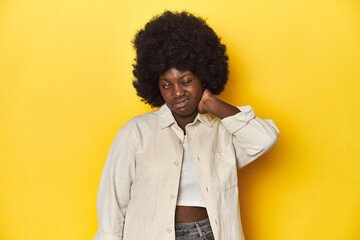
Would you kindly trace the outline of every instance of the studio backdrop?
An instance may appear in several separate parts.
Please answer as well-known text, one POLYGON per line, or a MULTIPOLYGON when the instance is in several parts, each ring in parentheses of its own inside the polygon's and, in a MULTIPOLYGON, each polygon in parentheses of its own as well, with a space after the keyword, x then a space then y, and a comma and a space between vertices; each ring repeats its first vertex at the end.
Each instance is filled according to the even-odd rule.
POLYGON ((0 240, 88 240, 93 238, 97 229, 96 196, 100 177, 109 148, 118 130, 133 116, 155 110, 141 102, 132 85, 132 66, 135 55, 131 42, 135 34, 149 19, 165 10, 186 10, 206 19, 208 24, 218 33, 227 48, 230 70, 229 82, 221 98, 237 106, 251 105, 258 117, 273 119, 281 133, 273 150, 239 171, 239 188, 242 219, 246 240, 360 240, 360 152, 359 147, 360 123, 360 2, 353 0, 281 0, 229 1, 195 0, 174 1, 156 0, 151 1, 79 0, 1 0, 0 5, 0 240))

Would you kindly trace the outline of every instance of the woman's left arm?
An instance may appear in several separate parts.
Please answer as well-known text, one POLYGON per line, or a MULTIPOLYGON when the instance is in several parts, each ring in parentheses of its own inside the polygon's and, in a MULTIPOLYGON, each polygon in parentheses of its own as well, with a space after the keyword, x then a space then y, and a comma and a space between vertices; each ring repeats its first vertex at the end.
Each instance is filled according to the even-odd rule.
POLYGON ((206 113, 208 112, 221 119, 221 121, 224 126, 233 136, 233 143, 237 160, 237 167, 240 168, 245 166, 272 148, 272 146, 276 143, 279 131, 275 124, 272 120, 258 118, 250 106, 245 106, 237 108, 215 97, 209 90, 205 89, 201 100, 198 107, 199 113, 206 113))
POLYGON ((240 112, 240 110, 234 106, 222 101, 213 95, 208 89, 204 89, 204 91, 201 99, 198 106, 198 111, 203 114, 206 113, 210 113, 215 116, 221 119, 231 116, 232 116, 240 112))

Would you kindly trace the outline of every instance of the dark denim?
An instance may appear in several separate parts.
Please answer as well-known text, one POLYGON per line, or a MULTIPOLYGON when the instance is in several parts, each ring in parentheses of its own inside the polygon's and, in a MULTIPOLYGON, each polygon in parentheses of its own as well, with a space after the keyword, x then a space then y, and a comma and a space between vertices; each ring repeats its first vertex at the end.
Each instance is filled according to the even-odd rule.
POLYGON ((176 223, 175 226, 175 232, 176 240, 214 240, 214 238, 210 224, 208 217, 207 219, 202 220, 197 222, 185 223, 176 223))

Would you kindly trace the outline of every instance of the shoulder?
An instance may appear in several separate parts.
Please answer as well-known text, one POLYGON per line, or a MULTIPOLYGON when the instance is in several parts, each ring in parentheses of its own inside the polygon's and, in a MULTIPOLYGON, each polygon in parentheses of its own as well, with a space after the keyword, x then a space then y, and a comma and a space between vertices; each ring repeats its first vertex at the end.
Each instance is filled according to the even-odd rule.
POLYGON ((158 124, 159 120, 158 121, 159 109, 154 111, 143 114, 135 116, 128 120, 120 129, 117 134, 115 138, 115 140, 122 140, 122 139, 126 141, 136 142, 140 137, 142 135, 146 132, 151 129, 156 129, 156 128, 159 123, 158 124))
POLYGON ((213 127, 211 128, 217 132, 221 132, 230 133, 230 136, 231 135, 239 129, 248 124, 248 122, 255 118, 255 115, 253 110, 250 106, 246 105, 248 106, 244 106, 236 107, 241 111, 233 116, 229 116, 225 118, 221 119, 217 117, 212 118, 206 114, 201 115, 201 121, 204 123, 208 123, 205 125, 209 125, 213 127))
POLYGON ((159 121, 159 109, 150 112, 135 116, 128 120, 120 130, 124 129, 124 131, 131 131, 138 130, 140 131, 145 128, 150 127, 155 127, 155 125, 157 125, 159 121))

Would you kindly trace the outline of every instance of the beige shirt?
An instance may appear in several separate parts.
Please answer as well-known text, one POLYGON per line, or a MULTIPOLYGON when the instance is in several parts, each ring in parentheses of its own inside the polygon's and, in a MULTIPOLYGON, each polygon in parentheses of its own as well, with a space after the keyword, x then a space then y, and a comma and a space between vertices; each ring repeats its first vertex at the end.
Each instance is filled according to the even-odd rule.
MULTIPOLYGON (((174 224, 176 203, 182 162, 184 133, 177 125, 169 108, 164 104, 160 109, 132 118, 119 131, 113 142, 106 160, 100 182, 97 199, 98 229, 94 240, 175 240, 174 224)), ((251 162, 267 151, 275 144, 279 131, 272 120, 263 120, 257 117, 250 106, 239 107, 241 112, 221 120, 217 118, 213 119, 205 114, 198 114, 194 122, 186 126, 186 137, 197 174, 213 232, 216 240, 243 240, 238 200, 237 175, 237 170, 251 162)))

